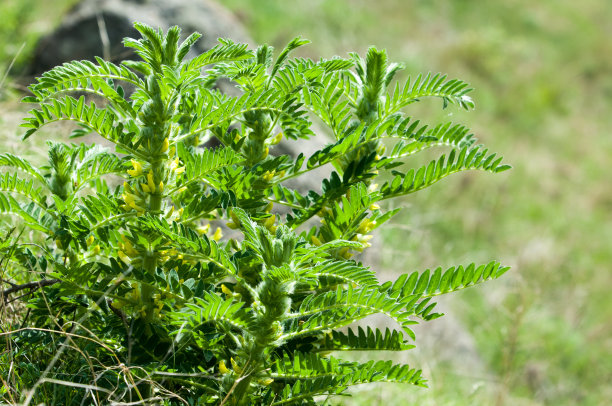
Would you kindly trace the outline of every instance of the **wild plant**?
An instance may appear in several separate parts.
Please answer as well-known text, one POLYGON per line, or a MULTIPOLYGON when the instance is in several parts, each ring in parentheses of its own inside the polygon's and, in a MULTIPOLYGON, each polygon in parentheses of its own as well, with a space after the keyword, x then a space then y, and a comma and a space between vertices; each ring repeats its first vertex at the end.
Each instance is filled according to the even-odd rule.
POLYGON ((45 125, 68 120, 79 125, 71 137, 103 137, 110 149, 97 143, 68 144, 49 140, 48 164, 39 167, 13 154, 0 153, 0 164, 13 170, 0 176, 0 209, 7 232, 0 246, 3 312, 23 302, 2 333, 0 364, 3 400, 12 402, 58 404, 174 404, 257 405, 314 404, 331 395, 340 395, 353 385, 383 381, 426 386, 421 370, 391 361, 344 361, 342 351, 403 351, 414 347, 413 324, 438 318, 433 298, 501 276, 507 269, 496 261, 400 274, 394 282, 379 283, 376 272, 360 261, 359 253, 368 248, 374 232, 400 210, 384 208, 389 198, 401 205, 407 195, 420 191, 459 171, 480 170, 496 173, 510 168, 476 141, 466 126, 449 122, 431 126, 406 115, 405 109, 424 98, 437 97, 445 107, 473 108, 468 83, 439 74, 419 75, 402 83, 392 80, 402 66, 388 61, 385 51, 371 47, 365 56, 313 60, 288 57, 291 51, 309 42, 296 37, 275 58, 272 47, 264 45, 254 50, 226 39, 208 51, 189 60, 185 57, 200 35, 194 32, 182 42, 178 26, 164 32, 136 23, 142 38, 123 40, 142 60, 114 64, 98 58, 96 62, 76 61, 56 67, 39 78, 24 101, 36 105, 24 123, 26 141, 45 125), (312 130, 313 119, 321 123, 332 138, 325 147, 311 155, 286 156, 275 152, 278 142, 307 143, 309 138, 325 136, 312 130), (313 169, 329 168, 319 190, 300 191, 287 181, 312 176, 313 169), (356 327, 354 323, 376 313, 387 316, 397 328, 356 327), (448 151, 426 165, 411 167, 414 155, 437 146, 448 151), (214 85, 223 78, 240 88, 240 96, 223 95, 214 85))

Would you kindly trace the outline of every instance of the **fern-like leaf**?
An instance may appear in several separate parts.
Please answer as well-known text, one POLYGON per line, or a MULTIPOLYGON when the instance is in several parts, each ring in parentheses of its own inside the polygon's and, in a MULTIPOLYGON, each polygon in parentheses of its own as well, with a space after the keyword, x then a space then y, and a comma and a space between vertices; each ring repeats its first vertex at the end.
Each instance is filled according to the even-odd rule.
POLYGON ((7 166, 22 170, 37 180, 42 184, 46 184, 46 181, 43 175, 38 169, 33 166, 26 160, 22 158, 9 153, 0 154, 0 166, 7 166))
POLYGON ((241 61, 253 57, 253 52, 249 50, 247 44, 236 43, 229 39, 220 38, 219 43, 208 51, 194 58, 188 62, 186 68, 190 70, 195 69, 200 69, 208 65, 219 63, 225 63, 235 61, 241 61))
POLYGON ((10 192, 11 193, 20 195, 26 198, 26 199, 35 203, 44 209, 46 209, 46 199, 42 192, 42 187, 36 187, 32 179, 28 181, 21 179, 15 174, 6 173, 6 174, 0 176, 0 191, 10 192))
POLYGON ((449 104, 455 104, 467 110, 473 108, 474 104, 472 100, 467 94, 472 90, 467 83, 457 79, 447 80, 447 76, 439 74, 427 74, 426 76, 418 75, 413 81, 410 77, 402 88, 397 83, 393 93, 386 96, 383 109, 386 115, 393 114, 402 108, 417 101, 425 97, 435 97, 442 98, 444 107, 449 104))
POLYGON ((329 334, 326 334, 323 339, 319 342, 314 350, 322 352, 335 351, 371 351, 375 350, 384 351, 399 351, 408 350, 416 346, 407 344, 403 334, 400 330, 395 330, 385 329, 384 333, 377 329, 373 330, 368 326, 366 330, 361 327, 357 327, 357 332, 352 328, 348 328, 346 333, 341 331, 333 331, 329 334))
POLYGON ((217 295, 211 292, 204 292, 204 297, 200 298, 194 298, 194 303, 188 303, 181 311, 170 313, 171 323, 181 328, 175 334, 181 334, 181 330, 186 327, 192 331, 196 330, 202 325, 209 322, 226 324, 238 329, 245 330, 250 329, 254 320, 253 315, 244 308, 244 303, 238 302, 232 299, 223 299, 217 295))
POLYGON ((83 96, 78 99, 68 96, 66 96, 61 99, 54 99, 49 103, 40 103, 40 110, 34 109, 29 111, 30 115, 21 126, 28 129, 23 137, 24 140, 28 138, 42 127, 47 124, 59 121, 74 121, 96 132, 106 139, 116 144, 122 144, 125 148, 132 144, 132 136, 124 132, 124 125, 119 122, 117 115, 108 109, 98 109, 95 104, 87 105, 83 96))
POLYGON ((197 152, 190 150, 181 143, 178 147, 177 153, 185 165, 185 174, 189 182, 198 181, 203 181, 210 183, 209 176, 216 171, 221 170, 222 168, 236 164, 242 161, 242 157, 230 148, 222 148, 214 150, 209 149, 205 149, 201 152, 197 152))
POLYGON ((326 277, 332 277, 337 279, 344 283, 348 283, 362 287, 378 285, 377 279, 375 273, 369 269, 350 261, 342 261, 328 260, 307 268, 303 275, 305 276, 317 278, 326 277))
POLYGON ((390 296, 396 298, 418 295, 423 298, 431 297, 463 289, 483 282, 489 280, 498 278, 510 269, 495 261, 486 264, 477 266, 473 263, 466 266, 451 267, 444 271, 439 267, 433 271, 427 270, 421 273, 417 272, 402 275, 394 282, 387 282, 381 286, 380 291, 386 293, 390 296))
POLYGON ((286 329, 282 339, 290 339, 327 329, 345 326, 372 314, 384 314, 396 321, 413 338, 414 334, 408 326, 415 323, 407 318, 411 315, 403 310, 405 306, 401 301, 394 300, 384 292, 380 292, 377 287, 354 288, 350 285, 345 289, 340 287, 335 291, 312 295, 305 298, 302 302, 299 309, 289 317, 286 329))
POLYGON ((343 363, 333 358, 328 359, 312 356, 285 364, 280 363, 275 366, 289 373, 299 374, 317 368, 328 373, 312 379, 299 379, 293 384, 287 384, 281 393, 280 399, 272 404, 277 405, 303 404, 303 400, 309 400, 314 396, 322 394, 339 394, 345 391, 348 387, 362 383, 379 382, 388 382, 407 383, 419 386, 427 386, 422 378, 420 370, 414 369, 407 365, 394 364, 390 361, 370 361, 366 363, 343 363))
POLYGON ((413 193, 428 187, 451 174, 467 170, 480 170, 498 173, 510 169, 510 165, 501 165, 502 158, 495 155, 497 154, 487 154, 489 150, 478 147, 465 146, 459 150, 452 150, 447 159, 444 154, 436 161, 432 161, 426 166, 421 167, 417 170, 411 169, 408 173, 403 173, 396 171, 392 171, 394 178, 383 185, 380 190, 384 199, 403 195, 413 193))

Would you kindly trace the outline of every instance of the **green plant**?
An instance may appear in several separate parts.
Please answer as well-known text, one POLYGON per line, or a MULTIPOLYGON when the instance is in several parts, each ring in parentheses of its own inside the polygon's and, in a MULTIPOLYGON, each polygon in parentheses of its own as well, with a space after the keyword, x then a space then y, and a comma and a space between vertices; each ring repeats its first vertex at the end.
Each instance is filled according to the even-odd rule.
POLYGON ((75 4, 75 0, 59 0, 52 5, 46 5, 34 0, 24 0, 20 1, 3 1, 0 5, 0 15, 2 15, 2 23, 0 27, 0 95, 4 99, 5 86, 9 83, 8 76, 20 73, 32 52, 37 39, 46 29, 46 24, 40 20, 56 20, 71 4, 75 4))
POLYGON ((404 274, 394 282, 379 284, 373 270, 350 258, 368 247, 372 232, 400 210, 382 210, 379 203, 424 189, 453 173, 475 169, 497 172, 510 168, 478 144, 465 126, 449 123, 430 127, 404 115, 401 109, 428 96, 468 109, 473 106, 466 83, 439 75, 420 76, 388 91, 399 65, 388 63, 385 51, 370 48, 364 60, 356 54, 317 62, 288 58, 290 51, 308 42, 297 37, 274 60, 272 47, 262 46, 253 51, 229 40, 190 60, 183 60, 200 34, 193 34, 179 44, 180 30, 175 26, 166 33, 136 23, 143 38, 124 40, 143 59, 116 65, 102 60, 74 62, 55 68, 38 79, 25 101, 38 104, 25 122, 25 140, 46 124, 69 119, 79 124, 73 138, 94 132, 116 146, 114 153, 97 145, 49 143, 49 165, 38 168, 13 154, 0 154, 0 164, 25 172, 29 179, 8 172, 0 180, 0 211, 21 217, 20 229, 29 228, 39 235, 24 243, 12 228, 1 243, 2 281, 11 286, 0 293, 4 304, 15 303, 14 293, 26 291, 28 309, 24 317, 15 314, 2 343, 1 365, 4 399, 62 404, 98 403, 131 401, 197 404, 314 404, 321 396, 342 394, 351 385, 379 381, 426 385, 419 370, 387 361, 348 362, 329 354, 344 351, 397 351, 412 348, 412 323, 435 319, 433 297, 498 277, 508 269, 495 262, 404 274), (330 144, 308 157, 274 156, 274 146, 284 138, 288 143, 313 136, 310 119, 317 117, 334 135, 330 144), (283 184, 328 164, 334 168, 318 192, 302 193, 283 184), (418 151, 437 146, 451 147, 449 153, 422 167, 399 171, 418 151), (383 330, 350 326, 356 321, 380 312, 396 322, 400 328, 383 330), (242 90, 241 97, 226 96, 213 88, 220 78, 228 78, 242 90), (106 100, 101 108, 74 93, 90 93, 106 100), (379 175, 388 176, 381 186, 373 182, 379 175), (213 139, 222 145, 216 148, 205 146, 213 139))

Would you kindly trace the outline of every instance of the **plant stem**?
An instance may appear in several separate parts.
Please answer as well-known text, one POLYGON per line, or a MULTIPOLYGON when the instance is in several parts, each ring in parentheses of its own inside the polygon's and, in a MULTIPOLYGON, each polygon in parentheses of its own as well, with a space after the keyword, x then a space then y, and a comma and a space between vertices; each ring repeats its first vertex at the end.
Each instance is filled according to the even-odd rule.
MULTIPOLYGON (((154 306, 152 298, 153 292, 153 287, 148 284, 141 283, 140 286, 141 300, 145 308, 144 311, 144 319, 147 324, 147 332, 149 335, 150 331, 148 324, 153 320, 153 312, 154 306)), ((156 273, 155 272, 157 264, 157 257, 156 253, 148 250, 143 259, 143 267, 149 275, 156 273)))

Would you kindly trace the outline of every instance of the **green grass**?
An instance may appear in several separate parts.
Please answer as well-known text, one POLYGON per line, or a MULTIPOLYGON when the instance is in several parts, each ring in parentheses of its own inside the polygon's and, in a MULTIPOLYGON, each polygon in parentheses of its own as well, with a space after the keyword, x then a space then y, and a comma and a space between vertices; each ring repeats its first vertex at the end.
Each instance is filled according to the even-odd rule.
MULTIPOLYGON (((502 152, 514 169, 496 177, 480 173, 457 175, 407 200, 408 208, 394 220, 396 225, 384 234, 384 269, 399 272, 498 258, 514 269, 490 286, 471 289, 445 302, 454 317, 460 317, 474 337, 488 374, 472 376, 415 349, 404 358, 423 368, 431 383, 430 391, 391 385, 360 388, 353 399, 337 399, 333 404, 518 405, 599 405, 612 403, 612 340, 612 296, 608 293, 611 285, 612 193, 608 171, 612 149, 612 76, 611 9, 604 0, 544 0, 536 3, 520 0, 489 3, 478 1, 325 1, 227 0, 222 3, 233 9, 248 27, 257 42, 268 42, 279 48, 298 34, 314 42, 299 52, 310 57, 345 55, 348 50, 365 51, 370 44, 388 48, 391 59, 403 62, 407 68, 403 75, 425 71, 440 71, 472 82, 477 109, 467 114, 451 109, 440 112, 439 104, 423 103, 416 115, 437 118, 442 114, 471 126, 477 136, 493 150, 502 152)), ((16 149, 15 106, 5 103, 0 120, 0 143, 16 149)), ((9 36, 1 30, 3 68, 21 44, 15 39, 40 29, 30 21, 9 36)), ((45 15, 47 27, 56 19, 43 2, 33 2, 33 15, 45 15)))
POLYGON ((59 21, 63 12, 79 0, 55 0, 51 2, 38 0, 3 0, 0 5, 0 99, 14 87, 20 87, 5 79, 10 75, 19 76, 27 65, 28 58, 34 50, 38 38, 52 29, 59 21))
POLYGON ((514 267, 512 271, 491 287, 470 290, 451 300, 454 317, 461 317, 476 339, 480 353, 493 373, 493 382, 455 377, 448 367, 427 359, 433 390, 406 398, 411 388, 385 387, 380 391, 363 388, 354 404, 404 404, 410 401, 421 404, 505 404, 596 405, 612 403, 611 370, 612 300, 608 292, 611 285, 612 199, 608 170, 612 149, 611 127, 612 83, 608 68, 612 63, 611 27, 612 9, 602 1, 543 1, 535 3, 519 0, 490 3, 466 0, 453 2, 381 1, 292 2, 258 1, 231 0, 226 2, 243 18, 257 42, 268 41, 279 47, 297 34, 313 40, 307 56, 343 54, 352 49, 363 51, 371 44, 388 49, 391 58, 406 63, 406 73, 437 70, 469 81, 475 88, 476 111, 467 114, 449 110, 438 114, 438 105, 419 106, 419 115, 453 114, 450 118, 471 125, 477 136, 514 166, 513 170, 496 177, 479 174, 458 175, 409 199, 410 208, 394 220, 401 225, 385 233, 385 268, 402 271, 497 258, 514 267), (472 383, 483 384, 472 394, 472 383))

